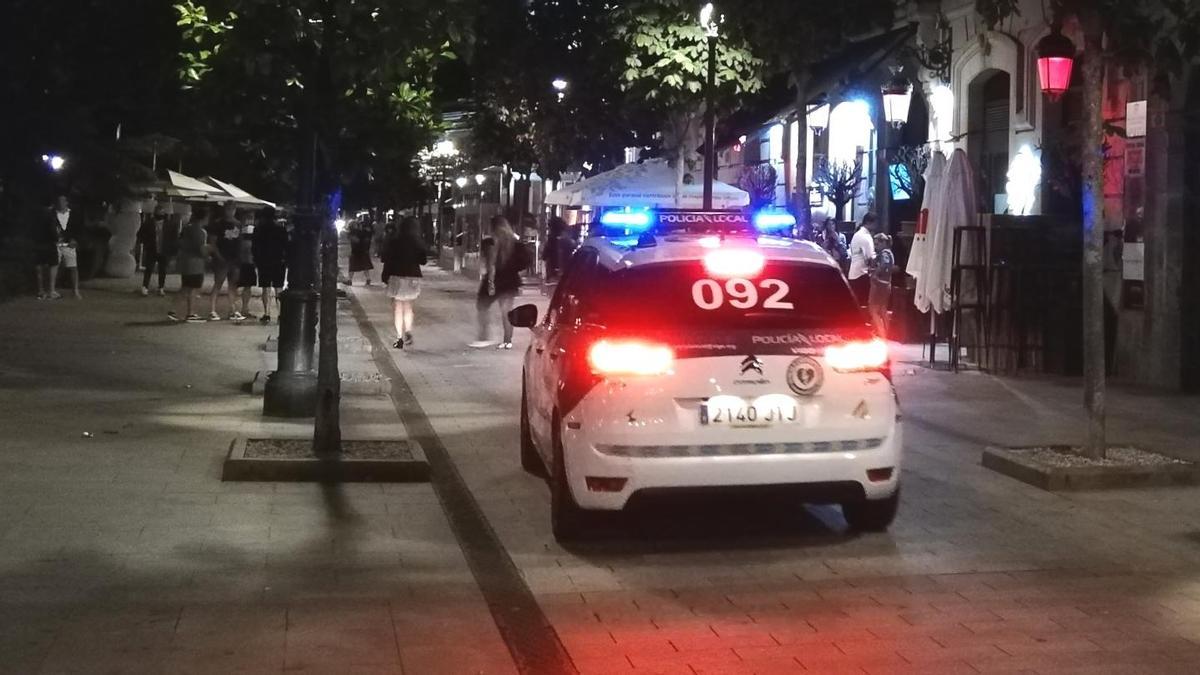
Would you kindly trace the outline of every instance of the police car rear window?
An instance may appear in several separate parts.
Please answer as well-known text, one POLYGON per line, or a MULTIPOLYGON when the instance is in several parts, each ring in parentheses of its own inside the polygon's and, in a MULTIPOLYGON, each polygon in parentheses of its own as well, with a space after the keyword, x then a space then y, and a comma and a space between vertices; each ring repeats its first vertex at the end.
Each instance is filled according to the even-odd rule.
POLYGON ((768 261, 760 273, 751 278, 711 278, 700 261, 681 263, 662 263, 611 272, 597 279, 594 298, 597 321, 611 327, 659 327, 672 326, 709 329, 774 329, 832 327, 861 324, 864 320, 851 292, 839 270, 826 266, 783 261, 768 261))

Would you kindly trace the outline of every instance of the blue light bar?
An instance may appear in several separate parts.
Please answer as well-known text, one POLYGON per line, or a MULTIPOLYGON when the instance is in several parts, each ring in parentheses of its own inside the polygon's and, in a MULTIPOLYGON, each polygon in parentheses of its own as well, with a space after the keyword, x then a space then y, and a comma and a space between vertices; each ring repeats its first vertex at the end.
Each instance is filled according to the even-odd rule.
POLYGON ((786 212, 770 211, 765 211, 754 214, 753 219, 753 223, 756 230, 764 231, 776 230, 790 228, 796 226, 796 218, 791 214, 786 212))
POLYGON ((601 215, 600 222, 603 226, 631 230, 643 230, 649 227, 653 222, 652 213, 648 210, 628 210, 609 211, 601 215))

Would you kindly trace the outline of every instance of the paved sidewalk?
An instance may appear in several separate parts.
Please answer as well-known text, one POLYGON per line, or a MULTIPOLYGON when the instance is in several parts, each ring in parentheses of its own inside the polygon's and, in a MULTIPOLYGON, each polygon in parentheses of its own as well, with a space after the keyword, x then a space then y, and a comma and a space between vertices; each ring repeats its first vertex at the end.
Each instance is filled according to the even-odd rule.
MULTIPOLYGON (((513 673, 514 669, 431 486, 354 484, 325 489, 307 484, 221 483, 221 462, 235 436, 311 436, 311 421, 264 421, 260 400, 245 389, 255 372, 274 359, 259 348, 275 327, 246 324, 169 325, 164 300, 133 295, 133 280, 89 283, 83 302, 22 299, 4 303, 0 323, 0 585, 0 673, 208 673, 300 671, 318 673, 513 673)), ((346 397, 343 406, 343 430, 348 439, 405 436, 389 397, 346 397)), ((339 321, 343 333, 358 329, 350 317, 339 321)))
MULTIPOLYGON (((659 514, 639 513, 613 518, 597 541, 564 549, 549 533, 547 488, 541 480, 521 472, 517 456, 520 360, 528 338, 519 332, 513 352, 468 351, 473 319, 472 282, 432 272, 417 306, 417 348, 392 355, 516 566, 582 673, 772 673, 776 672, 935 673, 1191 673, 1200 658, 1200 488, 1185 488, 1072 495, 1052 495, 988 471, 978 464, 982 446, 1069 439, 1081 429, 1070 407, 1078 396, 1061 383, 1005 380, 898 367, 898 383, 908 421, 901 516, 887 535, 849 536, 836 509, 783 504, 686 504, 659 514)), ((1195 400, 1116 392, 1112 398, 1114 437, 1195 453, 1195 400)), ((356 291, 379 331, 388 333, 387 299, 377 292, 356 291)))

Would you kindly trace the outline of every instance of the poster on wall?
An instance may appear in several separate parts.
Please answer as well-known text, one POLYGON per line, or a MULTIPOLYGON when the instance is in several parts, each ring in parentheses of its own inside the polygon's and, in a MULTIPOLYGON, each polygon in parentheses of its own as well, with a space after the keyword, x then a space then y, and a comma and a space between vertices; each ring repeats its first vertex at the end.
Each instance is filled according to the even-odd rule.
POLYGON ((1140 101, 1131 101, 1126 104, 1126 137, 1131 138, 1142 137, 1146 135, 1147 123, 1147 101, 1144 100, 1140 101))

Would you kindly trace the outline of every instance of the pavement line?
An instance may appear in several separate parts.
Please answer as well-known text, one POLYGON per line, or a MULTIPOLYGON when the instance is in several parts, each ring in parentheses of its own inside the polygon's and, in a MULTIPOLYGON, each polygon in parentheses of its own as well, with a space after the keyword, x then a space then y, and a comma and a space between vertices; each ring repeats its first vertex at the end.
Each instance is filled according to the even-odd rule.
POLYGON ((432 483, 453 531, 519 673, 534 675, 564 675, 578 672, 557 634, 478 504, 411 388, 393 361, 388 347, 355 294, 351 293, 351 309, 362 333, 373 344, 373 358, 380 372, 391 380, 391 397, 396 410, 411 437, 421 444, 430 467, 432 483))

